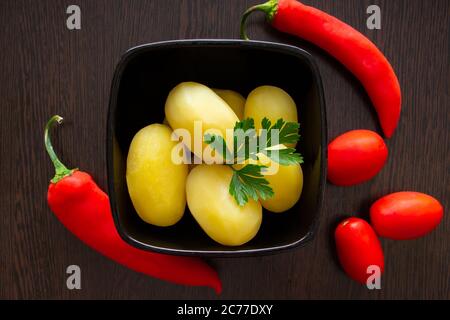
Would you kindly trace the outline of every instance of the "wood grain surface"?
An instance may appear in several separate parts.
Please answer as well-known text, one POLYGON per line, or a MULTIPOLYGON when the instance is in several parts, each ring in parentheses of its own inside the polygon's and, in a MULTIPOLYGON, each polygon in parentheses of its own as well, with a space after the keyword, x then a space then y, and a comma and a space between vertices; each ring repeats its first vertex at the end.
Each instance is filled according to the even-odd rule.
MULTIPOLYGON (((68 121, 54 136, 55 148, 67 164, 90 172, 104 190, 107 184, 105 151, 106 121, 110 87, 115 66, 124 50, 140 44, 171 39, 198 38, 238 38, 240 14, 249 6, 260 1, 216 0, 146 0, 120 1, 94 0, 59 1, 1 0, 0 5, 0 113, 1 127, 0 200, 0 299, 93 299, 217 298, 211 289, 177 286, 137 274, 108 260, 82 244, 59 223, 47 207, 46 192, 53 169, 43 147, 43 125, 52 114, 62 114, 68 121), (66 7, 78 3, 82 12, 82 28, 78 32, 66 29, 66 7), (78 264, 82 271, 82 290, 66 289, 66 266, 78 264)), ((446 0, 425 1, 421 0, 304 0, 308 4, 317 7, 349 23, 376 43, 391 62, 399 77, 403 94, 403 108, 400 124, 392 139, 387 141, 390 155, 386 166, 376 178, 362 185, 343 188, 327 184, 319 228, 314 240, 305 247, 270 256, 232 259, 210 259, 223 280, 224 290, 221 298, 282 299, 336 298, 341 299, 450 299, 450 219, 448 215, 450 195, 449 46, 450 2, 446 0), (386 268, 381 290, 370 291, 348 279, 337 264, 332 233, 339 219, 352 215, 366 217, 371 202, 387 193, 401 190, 414 190, 431 194, 440 200, 447 211, 441 225, 431 234, 415 241, 382 241, 386 259, 386 268), (366 7, 371 4, 379 4, 382 14, 382 30, 366 29, 366 7)), ((314 46, 271 29, 257 13, 250 19, 248 31, 251 38, 292 44, 310 51, 317 60, 323 80, 327 106, 328 138, 332 138, 345 131, 358 128, 381 130, 366 94, 356 79, 332 58, 314 46)), ((277 68, 276 60, 260 68, 277 68)))

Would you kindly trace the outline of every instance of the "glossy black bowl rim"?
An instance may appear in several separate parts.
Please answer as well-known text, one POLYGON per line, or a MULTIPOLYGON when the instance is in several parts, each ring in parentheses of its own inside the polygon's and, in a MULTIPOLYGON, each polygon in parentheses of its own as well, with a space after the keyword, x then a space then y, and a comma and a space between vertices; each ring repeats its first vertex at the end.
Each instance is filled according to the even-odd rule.
MULTIPOLYGON (((327 152, 327 129, 325 100, 322 82, 318 66, 309 52, 294 46, 272 42, 251 40, 225 39, 185 39, 183 40, 172 40, 143 44, 130 48, 124 53, 116 66, 111 87, 107 119, 106 151, 108 188, 110 203, 115 226, 121 238, 129 244, 140 249, 167 254, 177 255, 211 257, 237 257, 274 254, 291 248, 304 246, 312 240, 318 227, 318 222, 322 211, 326 180, 327 152), (316 213, 307 233, 297 241, 284 245, 253 249, 237 249, 232 251, 224 250, 204 250, 172 249, 151 245, 137 240, 124 231, 119 218, 114 185, 113 150, 113 125, 114 121, 112 109, 117 105, 117 96, 121 78, 124 70, 131 58, 143 50, 168 47, 207 46, 215 45, 225 45, 267 49, 278 51, 287 52, 297 56, 301 56, 309 65, 312 70, 313 80, 318 88, 321 123, 321 162, 319 188, 316 213)), ((266 67, 277 67, 275 65, 266 67)))

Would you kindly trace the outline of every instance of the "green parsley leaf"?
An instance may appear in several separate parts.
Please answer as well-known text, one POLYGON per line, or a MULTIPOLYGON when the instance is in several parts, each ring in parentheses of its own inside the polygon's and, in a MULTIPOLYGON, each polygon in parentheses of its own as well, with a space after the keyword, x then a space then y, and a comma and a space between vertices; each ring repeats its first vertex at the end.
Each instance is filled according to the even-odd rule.
POLYGON ((300 138, 300 135, 298 134, 299 128, 300 127, 299 123, 293 122, 286 122, 282 127, 280 132, 279 135, 279 143, 282 144, 293 144, 297 142, 300 138))
POLYGON ((237 203, 241 206, 245 205, 248 201, 249 197, 256 201, 260 198, 264 200, 268 199, 274 195, 274 193, 268 182, 261 173, 261 169, 266 167, 259 165, 249 164, 238 170, 234 170, 229 189, 230 194, 234 197, 237 203))
POLYGON ((267 150, 263 152, 265 154, 271 159, 276 162, 277 162, 281 165, 287 166, 296 164, 297 163, 303 163, 303 158, 300 154, 295 152, 296 150, 293 148, 285 148, 287 149, 271 150, 267 150))
POLYGON ((229 150, 223 137, 217 135, 205 134, 204 141, 221 154, 225 161, 233 170, 233 174, 229 188, 229 192, 240 206, 245 205, 250 198, 256 200, 261 199, 265 200, 273 196, 274 192, 265 178, 262 172, 266 167, 261 165, 251 164, 247 164, 240 169, 235 169, 232 164, 242 163, 249 159, 258 160, 258 153, 264 154, 281 165, 291 165, 304 162, 302 156, 293 148, 288 147, 283 149, 271 149, 275 146, 287 144, 294 144, 300 139, 299 130, 299 123, 293 122, 287 122, 280 118, 273 125, 268 118, 264 118, 261 122, 261 127, 264 131, 258 136, 255 127, 253 118, 248 118, 237 122, 234 127, 233 150, 229 150), (272 140, 272 135, 278 134, 278 142, 272 140))
POLYGON ((246 131, 250 129, 255 129, 254 123, 254 119, 252 118, 246 118, 246 119, 239 121, 235 123, 234 130, 241 129, 244 131, 246 131))
POLYGON ((286 122, 281 118, 276 121, 275 124, 271 125, 271 121, 265 117, 261 123, 262 129, 266 130, 267 132, 265 136, 266 138, 266 144, 261 138, 261 142, 264 146, 260 145, 261 149, 269 148, 269 147, 277 145, 272 139, 272 135, 275 135, 274 130, 278 130, 278 144, 294 144, 300 139, 300 135, 298 133, 300 127, 299 123, 293 122, 286 122))

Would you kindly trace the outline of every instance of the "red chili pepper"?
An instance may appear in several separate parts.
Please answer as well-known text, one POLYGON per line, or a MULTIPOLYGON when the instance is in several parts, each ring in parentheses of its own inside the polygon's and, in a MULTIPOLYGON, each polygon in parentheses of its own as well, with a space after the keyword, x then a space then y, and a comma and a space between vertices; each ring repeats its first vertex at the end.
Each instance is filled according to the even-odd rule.
POLYGON ((391 137, 398 123, 401 107, 401 92, 399 82, 393 69, 385 57, 375 45, 366 37, 350 26, 336 18, 324 12, 294 0, 271 0, 266 3, 249 8, 244 14, 241 21, 241 35, 242 39, 248 39, 245 32, 245 23, 248 16, 255 11, 263 11, 266 15, 267 20, 278 30, 297 36, 313 43, 327 52, 338 60, 360 80, 367 92, 377 112, 383 130, 386 137, 391 137))
POLYGON ((69 169, 64 166, 55 154, 49 138, 49 130, 54 123, 61 123, 63 119, 59 116, 53 116, 48 122, 45 128, 45 145, 48 153, 55 167, 56 173, 49 186, 48 193, 48 204, 53 212, 66 228, 86 244, 107 257, 133 270, 147 275, 179 284, 199 286, 208 286, 214 288, 217 293, 221 292, 221 283, 215 270, 214 270, 199 258, 171 256, 138 249, 126 243, 119 235, 114 224, 110 208, 110 203, 107 194, 102 191, 93 180, 90 175, 77 169, 69 169))

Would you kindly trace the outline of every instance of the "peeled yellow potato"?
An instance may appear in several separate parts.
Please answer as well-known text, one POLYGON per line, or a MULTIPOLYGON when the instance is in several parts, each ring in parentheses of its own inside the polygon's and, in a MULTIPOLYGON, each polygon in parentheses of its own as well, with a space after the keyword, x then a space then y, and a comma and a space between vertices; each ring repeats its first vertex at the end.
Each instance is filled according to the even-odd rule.
POLYGON ((258 87, 251 92, 248 96, 245 104, 244 115, 245 118, 253 118, 255 122, 255 129, 261 129, 261 122, 264 117, 268 118, 273 123, 281 118, 288 122, 298 122, 298 118, 296 105, 293 99, 283 90, 277 87, 265 85, 258 87))
POLYGON ((189 173, 186 185, 187 203, 192 214, 201 227, 212 239, 221 244, 229 246, 239 246, 251 240, 257 233, 260 227, 262 220, 262 208, 259 202, 251 200, 243 206, 239 206, 235 200, 229 193, 229 186, 232 176, 232 169, 224 165, 207 165, 203 164, 197 166, 189 173))
MULTIPOLYGON (((229 105, 209 88, 199 83, 191 82, 183 82, 171 90, 166 101, 165 108, 165 115, 172 129, 176 131, 178 129, 186 129, 190 137, 183 136, 183 142, 188 146, 191 151, 206 162, 211 163, 214 153, 211 148, 202 141, 205 133, 212 133, 220 135, 225 138, 227 144, 232 145, 233 140, 232 133, 226 140, 226 129, 233 129, 235 124, 239 119, 229 105), (197 120, 201 125, 201 130, 194 131, 194 125, 197 120)), ((218 159, 223 159, 219 156, 218 159)))
POLYGON ((141 219, 148 223, 158 226, 169 226, 174 224, 180 220, 183 215, 186 203, 185 188, 185 184, 188 172, 188 166, 185 164, 175 164, 172 160, 172 151, 178 142, 171 140, 172 131, 168 126, 160 124, 153 124, 144 128, 137 132, 132 141, 129 150, 127 160, 126 177, 129 194, 135 209, 141 219))
MULTIPOLYGON (((235 169, 240 169, 247 164, 257 164, 267 166, 262 173, 274 192, 274 196, 266 200, 260 199, 262 206, 269 211, 279 213, 287 210, 293 207, 300 198, 303 186, 303 173, 300 164, 296 164, 287 166, 281 165, 261 153, 257 153, 259 161, 249 159, 242 164, 233 165, 235 169)), ((278 149, 284 149, 285 145, 278 145, 278 149)))
POLYGON ((301 195, 303 184, 303 173, 300 164, 294 164, 296 165, 284 166, 280 165, 277 172, 274 174, 263 174, 265 178, 269 183, 274 192, 274 196, 266 200, 260 200, 263 207, 268 210, 274 212, 283 212, 293 207, 299 199, 301 195))
POLYGON ((224 100, 231 108, 235 113, 240 120, 242 120, 244 115, 245 99, 241 94, 235 91, 231 90, 217 89, 213 88, 212 90, 224 100))

